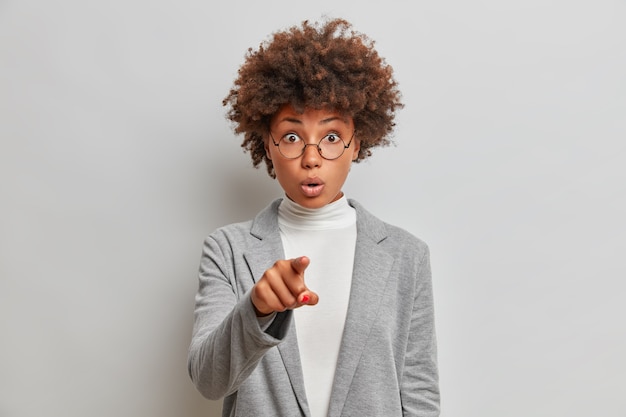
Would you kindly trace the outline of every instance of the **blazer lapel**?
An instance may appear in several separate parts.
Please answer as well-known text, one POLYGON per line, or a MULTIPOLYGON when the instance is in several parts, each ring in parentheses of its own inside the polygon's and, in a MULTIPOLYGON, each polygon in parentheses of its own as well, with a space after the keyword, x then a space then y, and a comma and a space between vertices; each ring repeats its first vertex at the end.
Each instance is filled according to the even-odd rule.
POLYGON ((378 244, 387 237, 383 223, 368 213, 355 202, 349 201, 357 210, 357 236, 354 265, 349 304, 338 361, 338 365, 335 374, 329 410, 329 415, 340 415, 346 400, 351 383, 373 323, 377 316, 385 287, 393 262, 393 257, 383 250, 378 244))
MULTIPOLYGON (((274 202, 257 216, 252 224, 250 233, 255 238, 248 251, 244 256, 250 270, 253 281, 256 283, 267 269, 272 266, 275 261, 284 258, 284 251, 278 227, 277 216, 277 209, 281 199, 274 202)), ((281 356, 287 373, 291 382, 293 390, 302 410, 305 410, 306 415, 310 414, 307 403, 304 383, 294 321, 292 320, 286 337, 277 347, 281 356)), ((291 312, 280 314, 293 314, 291 312)))
MULTIPOLYGON (((293 319, 290 324, 289 335, 282 343, 277 346, 282 358, 293 389, 301 409, 303 410, 305 415, 310 415, 306 394, 300 358, 299 349, 297 342, 295 324, 293 319)), ((293 314, 291 311, 287 314, 293 314)))

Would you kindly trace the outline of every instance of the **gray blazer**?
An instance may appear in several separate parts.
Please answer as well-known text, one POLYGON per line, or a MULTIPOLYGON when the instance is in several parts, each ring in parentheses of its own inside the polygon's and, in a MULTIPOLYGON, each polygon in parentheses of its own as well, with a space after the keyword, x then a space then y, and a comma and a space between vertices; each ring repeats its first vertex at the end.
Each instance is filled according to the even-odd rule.
MULTIPOLYGON (((439 416, 439 394, 431 278, 428 248, 425 243, 403 230, 380 221, 354 201, 348 200, 357 213, 357 240, 349 306, 330 401, 328 416, 439 416)), ((310 415, 306 397, 292 312, 279 313, 269 327, 263 331, 255 315, 249 293, 254 284, 275 261, 284 258, 277 218, 278 199, 258 214, 254 220, 222 227, 206 238, 201 260, 192 339, 189 350, 188 365, 191 378, 198 390, 209 399, 224 399, 223 416, 293 417, 310 415)))

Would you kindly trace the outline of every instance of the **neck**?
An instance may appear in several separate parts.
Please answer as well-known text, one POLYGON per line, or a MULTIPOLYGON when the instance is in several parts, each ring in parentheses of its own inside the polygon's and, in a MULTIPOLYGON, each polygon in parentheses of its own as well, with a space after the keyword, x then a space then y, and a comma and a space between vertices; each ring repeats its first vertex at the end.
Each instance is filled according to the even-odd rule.
POLYGON ((283 199, 279 207, 279 224, 300 229, 328 229, 345 227, 356 223, 356 216, 355 211, 349 204, 346 197, 342 195, 339 199, 320 208, 313 209, 304 207, 288 199, 283 199))

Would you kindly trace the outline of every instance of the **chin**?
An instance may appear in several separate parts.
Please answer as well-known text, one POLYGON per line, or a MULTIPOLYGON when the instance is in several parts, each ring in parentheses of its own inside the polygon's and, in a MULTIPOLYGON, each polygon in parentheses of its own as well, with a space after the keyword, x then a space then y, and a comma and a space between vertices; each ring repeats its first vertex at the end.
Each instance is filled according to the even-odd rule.
POLYGON ((339 191, 334 197, 329 197, 328 194, 322 194, 314 197, 310 197, 304 196, 300 194, 296 194, 298 198, 294 198, 285 193, 286 197, 295 202, 301 206, 310 209, 316 209, 321 208, 340 199, 343 196, 343 192, 339 191))

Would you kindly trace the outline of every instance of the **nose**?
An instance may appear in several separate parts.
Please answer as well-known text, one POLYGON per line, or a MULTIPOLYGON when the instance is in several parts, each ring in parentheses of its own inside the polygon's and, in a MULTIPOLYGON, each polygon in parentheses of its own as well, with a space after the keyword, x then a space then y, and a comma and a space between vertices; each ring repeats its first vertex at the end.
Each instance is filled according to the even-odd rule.
POLYGON ((308 169, 320 166, 322 159, 317 144, 306 144, 305 147, 304 152, 302 156, 301 162, 303 167, 308 169))

